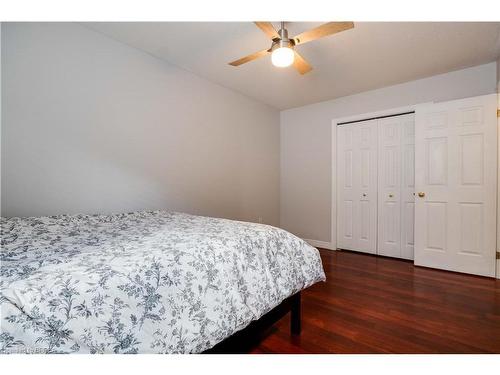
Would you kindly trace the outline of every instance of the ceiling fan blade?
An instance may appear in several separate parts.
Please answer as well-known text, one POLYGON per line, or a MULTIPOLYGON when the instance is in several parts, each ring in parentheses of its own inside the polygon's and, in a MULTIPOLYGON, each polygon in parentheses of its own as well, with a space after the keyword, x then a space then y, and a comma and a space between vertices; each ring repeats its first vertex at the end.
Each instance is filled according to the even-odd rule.
POLYGON ((310 64, 296 51, 294 51, 294 61, 293 65, 296 70, 302 75, 307 73, 312 70, 312 68, 310 64))
POLYGON ((260 28, 270 39, 280 38, 280 37, 278 33, 270 22, 254 22, 256 26, 260 28))
POLYGON ((249 55, 229 63, 229 65, 236 66, 242 65, 243 64, 254 60, 264 56, 268 54, 270 50, 266 49, 249 55))
POLYGON ((320 38, 353 28, 354 28, 354 22, 329 22, 312 29, 299 34, 293 38, 295 45, 303 44, 320 38))

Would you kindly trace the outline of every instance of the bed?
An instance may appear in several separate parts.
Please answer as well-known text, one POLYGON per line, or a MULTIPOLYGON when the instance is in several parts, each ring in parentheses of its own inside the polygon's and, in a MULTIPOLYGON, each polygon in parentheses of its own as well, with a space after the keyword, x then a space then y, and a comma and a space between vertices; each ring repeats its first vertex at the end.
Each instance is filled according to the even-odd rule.
POLYGON ((62 215, 47 217, 1 218, 1 290, 0 353, 199 353, 207 351, 286 302, 294 303, 302 290, 325 278, 318 250, 286 231, 267 225, 162 211, 144 211, 114 215, 62 215))

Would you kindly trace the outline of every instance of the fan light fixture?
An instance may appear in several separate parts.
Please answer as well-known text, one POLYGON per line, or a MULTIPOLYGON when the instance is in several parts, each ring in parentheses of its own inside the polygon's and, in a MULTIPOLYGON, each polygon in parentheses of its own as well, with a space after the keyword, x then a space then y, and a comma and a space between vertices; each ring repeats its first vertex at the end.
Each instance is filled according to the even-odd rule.
POLYGON ((277 32, 271 22, 255 22, 255 25, 259 28, 271 39, 272 43, 271 47, 254 53, 229 63, 229 65, 236 67, 271 54, 271 60, 273 65, 277 67, 287 67, 293 65, 294 69, 303 75, 311 71, 312 67, 301 55, 297 50, 297 46, 334 34, 353 28, 354 24, 351 22, 329 22, 301 33, 292 38, 289 38, 287 29, 285 27, 285 22, 280 22, 280 30, 277 32))
POLYGON ((274 50, 273 51, 271 56, 272 64, 277 67, 287 67, 293 64, 294 60, 294 52, 291 48, 287 47, 281 47, 274 50))
POLYGON ((293 48, 294 44, 288 37, 288 32, 285 28, 284 22, 281 22, 281 27, 278 32, 279 38, 273 40, 273 43, 271 49, 272 52, 271 57, 272 64, 277 67, 287 67, 293 64, 295 55, 293 48))

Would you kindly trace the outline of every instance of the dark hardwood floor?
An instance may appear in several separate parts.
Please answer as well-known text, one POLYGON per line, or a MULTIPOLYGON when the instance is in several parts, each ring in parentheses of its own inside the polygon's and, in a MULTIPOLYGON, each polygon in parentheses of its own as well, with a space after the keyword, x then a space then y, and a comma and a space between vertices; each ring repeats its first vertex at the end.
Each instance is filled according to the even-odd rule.
POLYGON ((500 353, 500 280, 417 267, 412 262, 345 251, 320 250, 327 279, 326 283, 319 283, 302 292, 302 335, 291 337, 288 316, 246 342, 239 352, 262 353, 500 353))

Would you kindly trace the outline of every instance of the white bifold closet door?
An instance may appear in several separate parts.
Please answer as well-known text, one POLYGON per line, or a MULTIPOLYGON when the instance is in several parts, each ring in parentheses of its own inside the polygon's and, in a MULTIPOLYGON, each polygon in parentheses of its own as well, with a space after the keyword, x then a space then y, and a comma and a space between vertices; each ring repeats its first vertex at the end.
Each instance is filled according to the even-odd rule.
POLYGON ((409 259, 413 259, 414 255, 414 179, 415 175, 414 166, 414 114, 407 114, 378 120, 378 240, 377 253, 381 255, 409 259))
POLYGON ((378 142, 377 129, 377 120, 371 120, 337 126, 337 133, 338 146, 337 151, 337 239, 337 246, 343 249, 354 250, 369 253, 376 253, 377 249, 377 146, 378 142))
POLYGON ((487 95, 478 97, 427 105, 417 110, 416 127, 416 189, 417 193, 415 210, 415 264, 424 266, 494 277, 495 271, 496 226, 497 150, 496 107, 496 95, 487 95))
POLYGON ((408 114, 341 125, 337 127, 337 244, 338 248, 409 259, 413 259, 414 199, 414 114, 408 114))

